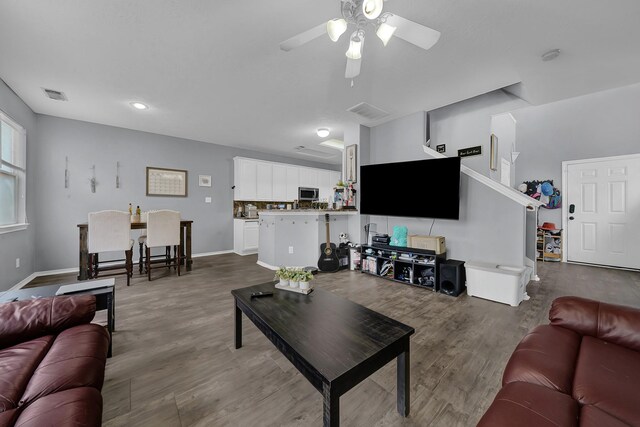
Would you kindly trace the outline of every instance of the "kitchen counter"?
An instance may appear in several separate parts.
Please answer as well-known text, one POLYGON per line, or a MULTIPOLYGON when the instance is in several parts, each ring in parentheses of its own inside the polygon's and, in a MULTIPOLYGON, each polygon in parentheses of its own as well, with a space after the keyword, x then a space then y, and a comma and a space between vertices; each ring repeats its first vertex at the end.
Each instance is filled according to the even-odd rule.
POLYGON ((339 234, 348 232, 348 220, 357 216, 358 211, 340 210, 261 210, 259 214, 259 231, 258 264, 268 268, 274 268, 280 266, 295 267, 316 266, 320 253, 320 244, 326 242, 326 227, 325 214, 329 213, 330 233, 330 239, 332 243, 339 244, 339 234))
POLYGON ((357 215, 359 211, 353 210, 319 210, 309 209, 287 210, 283 210, 273 209, 271 210, 262 210, 258 211, 259 217, 272 216, 284 215, 291 216, 317 216, 324 215, 328 213, 332 216, 337 215, 357 215))

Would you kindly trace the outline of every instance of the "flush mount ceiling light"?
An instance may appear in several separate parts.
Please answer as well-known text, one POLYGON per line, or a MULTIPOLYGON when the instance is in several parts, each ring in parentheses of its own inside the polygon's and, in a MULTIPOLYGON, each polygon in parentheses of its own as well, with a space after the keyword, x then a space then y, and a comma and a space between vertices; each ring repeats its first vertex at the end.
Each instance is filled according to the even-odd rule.
POLYGON ((560 56, 560 49, 553 49, 544 53, 541 57, 544 62, 552 61, 553 60, 560 56))
POLYGON ((388 12, 383 12, 384 0, 340 0, 342 18, 336 18, 297 35, 281 43, 280 48, 285 51, 289 51, 322 36, 326 33, 333 42, 337 42, 350 26, 354 27, 350 40, 349 47, 346 53, 347 63, 345 74, 345 78, 352 79, 360 74, 362 55, 366 28, 371 26, 385 47, 394 35, 425 50, 429 49, 439 41, 440 32, 388 12))
POLYGON ((130 102, 130 105, 134 108, 138 110, 145 110, 149 109, 149 106, 141 102, 140 102, 134 101, 136 102, 130 102))
POLYGON ((327 128, 318 128, 316 132, 318 137, 323 138, 327 137, 330 133, 330 130, 327 128))
POLYGON ((319 144, 320 145, 328 147, 339 150, 344 150, 344 141, 339 140, 335 139, 331 139, 324 141, 319 144))

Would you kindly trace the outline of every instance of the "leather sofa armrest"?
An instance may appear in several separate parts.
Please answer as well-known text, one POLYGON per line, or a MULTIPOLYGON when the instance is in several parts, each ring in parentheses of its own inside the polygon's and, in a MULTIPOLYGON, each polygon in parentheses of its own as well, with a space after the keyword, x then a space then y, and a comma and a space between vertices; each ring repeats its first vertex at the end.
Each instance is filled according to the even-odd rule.
POLYGON ((635 350, 640 352, 640 309, 619 305, 609 304, 578 297, 560 297, 553 301, 549 314, 549 319, 552 325, 559 326, 572 330, 580 334, 594 337, 635 350))
POLYGON ((56 334, 71 327, 91 322, 94 317, 96 309, 96 301, 94 295, 79 295, 75 296, 61 296, 20 301, 0 304, 0 348, 4 348, 42 336, 56 334))

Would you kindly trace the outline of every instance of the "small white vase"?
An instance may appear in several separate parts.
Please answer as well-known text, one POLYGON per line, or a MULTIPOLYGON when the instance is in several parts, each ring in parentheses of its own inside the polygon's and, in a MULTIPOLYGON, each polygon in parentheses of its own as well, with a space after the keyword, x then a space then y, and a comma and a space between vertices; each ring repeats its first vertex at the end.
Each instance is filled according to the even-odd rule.
POLYGON ((305 290, 311 289, 310 288, 310 282, 308 281, 300 281, 299 283, 300 289, 305 290))
POLYGON ((289 285, 289 280, 282 279, 281 278, 279 282, 280 286, 284 286, 288 287, 289 285))
POLYGON ((295 288, 294 289, 299 287, 300 282, 292 280, 290 280, 289 285, 291 288, 295 288))

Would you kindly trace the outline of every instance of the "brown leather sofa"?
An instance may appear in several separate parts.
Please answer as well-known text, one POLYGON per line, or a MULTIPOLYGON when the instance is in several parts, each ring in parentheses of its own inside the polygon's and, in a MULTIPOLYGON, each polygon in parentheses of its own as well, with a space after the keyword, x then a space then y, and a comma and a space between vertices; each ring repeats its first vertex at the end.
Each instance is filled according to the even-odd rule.
POLYGON ((576 297, 562 297, 554 300, 549 314, 550 324, 536 327, 520 342, 506 366, 502 381, 503 387, 477 426, 483 427, 517 426, 522 427, 571 426, 604 427, 640 426, 640 309, 608 304, 576 297))
POLYGON ((72 426, 100 426, 102 415, 102 399, 100 391, 103 384, 109 336, 104 327, 89 323, 94 317, 96 308, 95 297, 90 295, 77 296, 63 296, 0 304, 0 427, 17 426, 21 427, 72 426))

